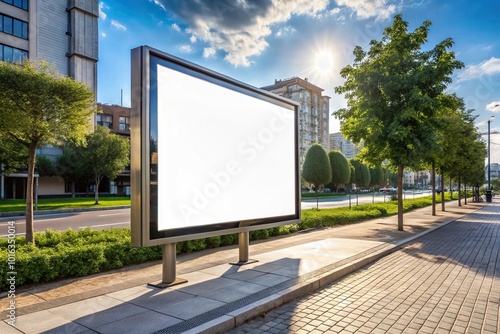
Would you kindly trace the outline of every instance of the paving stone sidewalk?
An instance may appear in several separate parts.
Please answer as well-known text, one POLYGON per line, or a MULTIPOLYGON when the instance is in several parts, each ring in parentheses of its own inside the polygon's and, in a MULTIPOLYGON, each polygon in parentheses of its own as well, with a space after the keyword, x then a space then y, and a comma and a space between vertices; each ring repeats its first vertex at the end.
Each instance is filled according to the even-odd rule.
POLYGON ((417 239, 411 244, 323 288, 272 311, 266 315, 227 332, 231 334, 242 333, 309 333, 500 333, 500 200, 495 198, 493 203, 458 220, 417 239))

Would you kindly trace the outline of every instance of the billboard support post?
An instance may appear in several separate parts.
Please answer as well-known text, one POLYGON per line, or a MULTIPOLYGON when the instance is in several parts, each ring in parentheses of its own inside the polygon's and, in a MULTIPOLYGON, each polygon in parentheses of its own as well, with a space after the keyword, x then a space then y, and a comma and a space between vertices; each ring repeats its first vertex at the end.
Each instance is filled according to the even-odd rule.
POLYGON ((238 234, 239 248, 239 260, 238 262, 230 263, 232 265, 236 265, 240 266, 257 262, 259 260, 249 259, 249 234, 248 230, 243 232, 239 232, 238 234))
POLYGON ((188 282, 186 279, 178 278, 176 276, 176 243, 167 243, 163 244, 162 251, 162 281, 158 283, 151 283, 147 285, 159 288, 165 288, 184 283, 188 282))

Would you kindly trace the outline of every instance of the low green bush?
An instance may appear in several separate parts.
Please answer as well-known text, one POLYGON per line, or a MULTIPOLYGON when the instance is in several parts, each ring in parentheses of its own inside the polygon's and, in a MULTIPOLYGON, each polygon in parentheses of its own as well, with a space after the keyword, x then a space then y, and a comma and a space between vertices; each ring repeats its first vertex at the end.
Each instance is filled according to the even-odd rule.
MULTIPOLYGON (((93 230, 89 228, 76 231, 70 229, 63 231, 48 230, 43 233, 35 233, 36 246, 26 243, 24 237, 16 237, 15 271, 17 271, 16 280, 16 287, 29 283, 46 282, 67 277, 78 277, 147 261, 162 259, 162 246, 139 248, 131 246, 130 228, 99 230, 93 230)), ((319 210, 311 209, 302 211, 302 218, 300 223, 253 231, 249 234, 251 240, 265 239, 276 236, 285 235, 306 229, 347 224, 390 215, 397 214, 397 201, 354 206, 350 209, 345 207, 319 210)), ((225 235, 180 242, 176 244, 178 254, 194 252, 209 248, 233 245, 238 244, 238 234, 225 235)), ((8 290, 7 273, 13 270, 8 270, 8 239, 0 238, 0 291, 8 290)), ((431 205, 431 197, 404 200, 404 210, 407 211, 431 205)))

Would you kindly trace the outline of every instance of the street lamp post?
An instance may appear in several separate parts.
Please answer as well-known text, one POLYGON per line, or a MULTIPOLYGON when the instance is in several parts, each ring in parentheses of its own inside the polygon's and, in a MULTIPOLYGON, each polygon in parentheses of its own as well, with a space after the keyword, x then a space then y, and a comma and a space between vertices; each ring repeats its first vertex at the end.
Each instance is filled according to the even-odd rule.
POLYGON ((495 116, 491 116, 487 123, 488 125, 488 186, 486 194, 486 200, 487 202, 491 202, 492 201, 491 182, 491 170, 490 157, 491 153, 490 144, 490 123, 494 120, 495 116))

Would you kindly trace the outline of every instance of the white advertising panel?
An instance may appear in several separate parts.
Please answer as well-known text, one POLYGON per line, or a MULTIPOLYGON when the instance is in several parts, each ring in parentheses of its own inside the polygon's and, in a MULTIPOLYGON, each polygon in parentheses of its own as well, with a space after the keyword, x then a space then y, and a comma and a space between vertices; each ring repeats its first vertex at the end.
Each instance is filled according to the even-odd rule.
POLYGON ((179 241, 214 235, 259 229, 295 222, 300 218, 300 198, 298 174, 297 105, 293 102, 147 47, 132 50, 133 86, 138 93, 132 107, 132 235, 134 244, 141 246, 179 241))

